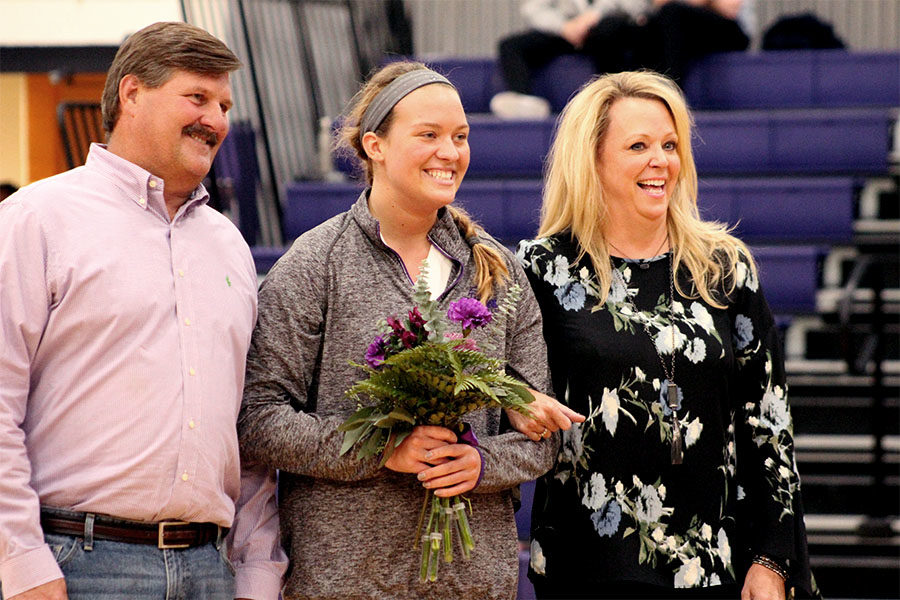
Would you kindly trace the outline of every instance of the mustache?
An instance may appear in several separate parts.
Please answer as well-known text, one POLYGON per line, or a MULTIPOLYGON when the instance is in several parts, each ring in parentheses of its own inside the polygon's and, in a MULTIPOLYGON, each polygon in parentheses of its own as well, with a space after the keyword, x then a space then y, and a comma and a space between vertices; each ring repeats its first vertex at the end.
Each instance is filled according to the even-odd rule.
POLYGON ((196 123, 183 128, 183 134, 189 136, 196 135, 203 138, 209 146, 214 146, 218 144, 218 136, 214 131, 196 123))

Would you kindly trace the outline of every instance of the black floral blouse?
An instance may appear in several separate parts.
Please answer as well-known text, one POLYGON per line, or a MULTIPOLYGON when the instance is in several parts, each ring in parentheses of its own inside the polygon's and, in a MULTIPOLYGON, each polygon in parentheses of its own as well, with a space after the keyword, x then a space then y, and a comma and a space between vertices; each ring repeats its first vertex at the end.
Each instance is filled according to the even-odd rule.
MULTIPOLYGON (((669 297, 670 254, 639 263, 613 257, 613 281, 606 303, 600 304, 598 282, 587 256, 576 264, 577 247, 567 234, 520 243, 518 253, 541 307, 556 397, 588 418, 565 433, 555 468, 537 482, 533 516, 530 578, 543 577, 545 583, 575 577, 588 582, 631 581, 678 588, 740 583, 754 554, 765 554, 790 568, 792 585, 811 593, 815 586, 809 570, 782 353, 774 321, 755 274, 741 261, 734 274, 736 287, 718 310, 699 298, 669 297), (674 352, 674 382, 678 385, 677 412, 683 440, 683 464, 672 464, 671 447, 673 434, 664 367, 672 365, 674 352)), ((691 290, 689 280, 679 273, 682 290, 691 290)))

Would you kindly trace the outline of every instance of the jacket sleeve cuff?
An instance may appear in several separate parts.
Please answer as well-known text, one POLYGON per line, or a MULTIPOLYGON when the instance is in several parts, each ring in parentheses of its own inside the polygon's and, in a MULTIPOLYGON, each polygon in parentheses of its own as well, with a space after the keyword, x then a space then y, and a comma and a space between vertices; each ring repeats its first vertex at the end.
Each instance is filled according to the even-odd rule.
POLYGON ((63 578, 63 574, 53 554, 48 545, 44 545, 7 560, 0 565, 0 580, 2 584, 4 597, 8 598, 54 580, 63 578))
POLYGON ((282 579, 279 573, 275 573, 263 567, 244 566, 237 569, 235 577, 235 598, 248 598, 254 600, 278 600, 282 585, 282 579))

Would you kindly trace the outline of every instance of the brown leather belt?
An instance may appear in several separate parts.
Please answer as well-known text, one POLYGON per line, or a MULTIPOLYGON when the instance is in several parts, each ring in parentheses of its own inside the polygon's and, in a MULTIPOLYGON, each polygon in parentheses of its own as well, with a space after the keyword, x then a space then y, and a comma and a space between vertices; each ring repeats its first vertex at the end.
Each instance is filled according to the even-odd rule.
POLYGON ((41 507, 41 526, 45 532, 81 536, 86 536, 86 522, 93 516, 92 532, 94 538, 121 542, 154 545, 161 549, 181 549, 202 546, 226 536, 227 529, 212 523, 198 523, 178 521, 145 522, 119 518, 101 514, 76 512, 49 507, 41 507))

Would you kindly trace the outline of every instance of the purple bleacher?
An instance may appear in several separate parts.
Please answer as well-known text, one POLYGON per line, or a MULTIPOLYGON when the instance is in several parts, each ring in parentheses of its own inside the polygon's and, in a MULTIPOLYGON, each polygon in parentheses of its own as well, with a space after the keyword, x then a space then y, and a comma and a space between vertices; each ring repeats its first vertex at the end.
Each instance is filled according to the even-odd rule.
POLYGON ((695 63, 683 82, 685 92, 693 109, 715 109, 874 106, 900 106, 900 52, 850 52, 843 50, 798 50, 748 53, 740 52, 710 55, 695 63))
POLYGON ((559 113, 578 90, 595 75, 593 62, 584 55, 562 55, 554 59, 544 67, 535 73, 532 84, 532 93, 545 98, 550 102, 553 112, 559 113))
POLYGON ((491 116, 474 114, 468 116, 470 127, 469 143, 471 152, 471 159, 468 176, 486 176, 495 177, 512 176, 537 177, 541 175, 544 156, 549 148, 555 122, 552 118, 522 121, 502 121, 491 116))
POLYGON ((736 225, 736 235, 747 242, 806 242, 823 241, 831 243, 849 242, 853 234, 854 204, 859 184, 852 177, 833 177, 817 178, 803 177, 772 179, 719 179, 701 180, 698 197, 698 203, 703 218, 736 225))
MULTIPOLYGON (((882 174, 888 172, 891 143, 891 127, 895 117, 891 108, 833 109, 702 112, 695 113, 697 139, 693 145, 697 168, 701 175, 793 172, 798 173, 823 173, 882 174)), ((469 115, 471 156, 469 177, 542 176, 543 161, 549 149, 555 120, 551 118, 525 121, 505 121, 482 115, 469 115)))
POLYGON ((828 249, 824 247, 814 246, 754 246, 751 250, 759 268, 759 276, 762 289, 773 312, 780 314, 789 313, 807 313, 814 312, 816 307, 816 292, 819 286, 821 262, 828 249))
POLYGON ((434 62, 424 61, 446 77, 456 86, 462 100, 464 109, 468 113, 476 113, 489 112, 489 101, 496 87, 495 76, 495 61, 478 58, 465 58, 458 57, 444 59, 434 62))
POLYGON ((253 257, 257 273, 267 273, 287 249, 286 247, 258 246, 254 246, 250 248, 253 257))
POLYGON ((286 192, 287 200, 282 224, 285 238, 291 240, 310 229, 332 217, 349 209, 357 199, 362 189, 359 184, 352 182, 337 183, 319 182, 295 182, 288 185, 286 192))
POLYGON ((260 177, 256 151, 256 138, 252 125, 245 121, 236 121, 230 125, 229 133, 222 143, 215 158, 213 172, 220 185, 229 184, 237 204, 236 224, 249 245, 253 246, 256 242, 256 236, 259 225, 258 213, 256 204, 257 196, 257 185, 260 177))
POLYGON ((513 246, 520 240, 534 237, 538 229, 541 200, 542 184, 540 180, 516 180, 467 180, 463 182, 457 194, 456 202, 466 209, 481 226, 489 233, 505 244, 513 246))

